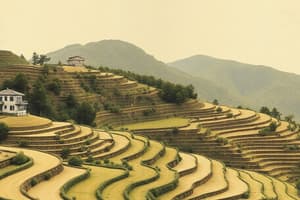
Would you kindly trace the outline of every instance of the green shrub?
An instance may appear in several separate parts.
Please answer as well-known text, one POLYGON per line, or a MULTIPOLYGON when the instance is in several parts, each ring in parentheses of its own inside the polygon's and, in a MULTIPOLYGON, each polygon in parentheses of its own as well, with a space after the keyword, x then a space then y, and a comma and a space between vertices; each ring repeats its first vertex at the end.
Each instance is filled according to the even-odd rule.
POLYGON ((26 148, 24 147, 28 147, 28 142, 26 141, 21 141, 17 142, 19 147, 26 148))
POLYGON ((47 84, 47 88, 48 90, 53 92, 55 95, 60 95, 61 89, 61 81, 59 79, 55 79, 53 80, 49 83, 47 84))
POLYGON ((72 156, 68 161, 68 164, 72 166, 81 166, 83 163, 82 159, 80 157, 76 156, 72 156))
POLYGON ((68 148, 63 148, 61 152, 61 157, 64 159, 68 158, 68 157, 70 154, 70 149, 68 148))
POLYGON ((277 127, 277 123, 276 122, 272 122, 269 126, 271 132, 272 130, 272 132, 276 131, 277 127))
POLYGON ((214 99, 212 103, 215 105, 219 105, 219 103, 217 99, 214 99))
POLYGON ((26 156, 25 156, 23 152, 19 152, 11 161, 11 164, 17 165, 21 165, 27 162, 28 160, 29 162, 29 158, 26 156))
POLYGON ((89 155, 86 161, 87 162, 92 163, 94 160, 93 156, 89 155))
POLYGON ((9 127, 4 123, 0 123, 0 141, 6 139, 8 135, 9 131, 9 127))
POLYGON ((36 185, 37 185, 38 181, 34 178, 32 180, 31 178, 30 184, 32 187, 36 185))
POLYGON ((51 179, 51 174, 49 172, 45 174, 43 178, 45 179, 43 180, 47 180, 51 179))
POLYGON ((222 144, 223 145, 229 144, 228 143, 228 139, 223 137, 218 137, 216 140, 217 142, 222 144))
POLYGON ((216 112, 220 113, 220 111, 221 113, 223 109, 221 107, 217 107, 216 110, 216 112))

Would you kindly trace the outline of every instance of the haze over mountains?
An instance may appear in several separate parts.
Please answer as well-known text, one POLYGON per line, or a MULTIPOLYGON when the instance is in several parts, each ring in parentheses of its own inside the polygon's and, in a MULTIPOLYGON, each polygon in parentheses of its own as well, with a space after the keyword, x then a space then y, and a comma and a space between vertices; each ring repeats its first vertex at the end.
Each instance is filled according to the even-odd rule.
POLYGON ((235 106, 240 105, 247 106, 257 109, 264 105, 271 107, 276 107, 285 114, 294 114, 299 117, 300 115, 300 106, 297 105, 300 101, 300 75, 293 74, 276 70, 270 67, 253 65, 241 63, 234 61, 219 59, 207 56, 198 55, 183 59, 167 64, 157 60, 140 48, 132 44, 117 40, 104 40, 102 41, 89 43, 85 45, 76 44, 68 46, 53 52, 47 54, 51 59, 52 64, 60 61, 64 62, 69 56, 80 55, 86 58, 86 64, 93 66, 105 66, 132 71, 140 74, 151 75, 176 83, 187 84, 193 84, 200 99, 211 101, 216 98, 223 104, 227 104, 235 106))

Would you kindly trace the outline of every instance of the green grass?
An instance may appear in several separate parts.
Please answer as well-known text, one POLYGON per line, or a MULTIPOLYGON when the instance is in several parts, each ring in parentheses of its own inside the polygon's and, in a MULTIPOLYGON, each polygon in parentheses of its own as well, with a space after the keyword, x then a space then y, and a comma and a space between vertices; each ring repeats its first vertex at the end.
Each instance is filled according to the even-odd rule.
POLYGON ((16 55, 11 52, 7 51, 0 51, 0 67, 3 67, 11 65, 19 64, 23 64, 25 65, 29 63, 25 60, 16 55))
POLYGON ((165 119, 152 121, 137 123, 124 125, 116 128, 117 129, 126 128, 130 130, 146 129, 163 128, 181 127, 182 126, 188 125, 189 121, 189 119, 181 118, 173 117, 175 118, 171 118, 165 119))
POLYGON ((121 170, 117 169, 113 169, 101 167, 89 166, 85 166, 85 167, 91 168, 91 173, 89 178, 80 182, 71 188, 67 193, 67 194, 70 198, 75 196, 77 200, 83 200, 87 199, 92 200, 97 200, 96 196, 95 194, 100 185, 106 181, 122 174, 124 172, 121 170))
POLYGON ((1 176, 6 173, 10 171, 14 170, 20 166, 17 165, 10 165, 5 167, 0 169, 0 176, 1 176))

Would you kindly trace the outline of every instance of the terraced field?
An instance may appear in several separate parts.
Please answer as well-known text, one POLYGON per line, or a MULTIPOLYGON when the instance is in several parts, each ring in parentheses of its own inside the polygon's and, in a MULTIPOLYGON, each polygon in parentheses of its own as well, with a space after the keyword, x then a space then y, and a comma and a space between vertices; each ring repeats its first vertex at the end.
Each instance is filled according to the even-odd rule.
POLYGON ((215 159, 221 160, 228 166, 256 171, 266 173, 281 180, 294 182, 299 176, 298 170, 299 166, 300 145, 299 128, 294 122, 288 122, 275 119, 265 114, 257 113, 250 110, 231 108, 224 106, 216 106, 207 103, 199 110, 190 114, 186 114, 185 117, 190 119, 190 125, 180 128, 178 134, 172 134, 172 130, 167 128, 152 128, 140 130, 133 130, 137 134, 142 134, 151 138, 161 140, 172 146, 179 147, 183 150, 190 152, 199 153, 215 159), (275 123, 277 127, 275 131, 268 131, 264 134, 259 132, 263 129, 269 128, 271 123, 275 123))
MULTIPOLYGON (((297 191, 293 185, 270 176, 247 170, 229 167, 219 160, 210 159, 204 156, 179 151, 162 143, 144 137, 140 135, 134 135, 128 132, 114 131, 108 132, 68 123, 53 122, 48 120, 35 118, 36 122, 23 128, 19 123, 17 129, 12 129, 7 140, 0 146, 0 151, 10 152, 10 158, 14 157, 18 151, 22 151, 33 160, 33 164, 6 177, 0 178, 0 186, 1 190, 0 197, 8 199, 31 199, 35 198, 44 199, 75 199, 79 200, 94 199, 133 199, 137 200, 144 199, 238 199, 276 199, 280 200, 291 199, 300 199, 297 195, 297 191), (87 159, 90 154, 95 160, 84 164, 80 169, 64 165, 62 161, 58 156, 64 148, 70 148, 70 156, 75 155, 87 159), (26 142, 27 148, 19 148, 20 144, 18 141, 26 142)), ((210 138, 217 137, 219 132, 214 131, 210 138)), ((191 123, 200 123, 198 119, 191 123)), ((223 123, 225 119, 221 119, 219 123, 223 123)), ((233 124, 230 129, 237 126, 233 124)), ((4 168, 10 166, 9 162, 4 168)), ((8 123, 11 119, 6 119, 8 123)), ((176 135, 184 134, 180 132, 176 135)), ((257 123, 253 121, 248 123, 257 123)))

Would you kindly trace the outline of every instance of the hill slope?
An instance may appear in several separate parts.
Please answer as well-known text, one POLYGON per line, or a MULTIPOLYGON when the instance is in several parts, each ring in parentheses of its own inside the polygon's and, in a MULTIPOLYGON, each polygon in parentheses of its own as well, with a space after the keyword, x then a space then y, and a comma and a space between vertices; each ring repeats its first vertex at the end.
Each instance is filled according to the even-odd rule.
POLYGON ((224 87, 238 95, 243 101, 247 99, 250 103, 250 106, 258 108, 263 105, 274 106, 278 108, 286 114, 293 113, 300 117, 300 110, 298 103, 300 100, 300 76, 295 74, 279 71, 267 66, 260 66, 241 63, 229 60, 224 60, 202 55, 197 55, 185 59, 179 60, 169 64, 169 65, 200 78, 201 79, 204 77, 211 81, 215 84, 224 87))
POLYGON ((29 63, 26 60, 21 58, 9 51, 1 50, 0 51, 0 67, 14 65, 26 65, 29 63))
POLYGON ((64 48, 47 54, 51 59, 51 63, 58 63, 58 61, 65 62, 69 56, 80 55, 86 58, 86 64, 93 66, 107 66, 113 68, 117 68, 125 70, 129 70, 133 72, 145 75, 152 75, 172 82, 184 84, 193 84, 200 98, 205 99, 210 101, 215 98, 222 99, 223 103, 237 104, 240 102, 237 96, 226 90, 222 87, 217 85, 206 79, 192 76, 180 70, 170 67, 164 63, 155 59, 154 57, 148 54, 138 47, 129 43, 117 40, 104 40, 102 41, 89 43, 85 45, 78 44, 67 46, 64 48))

